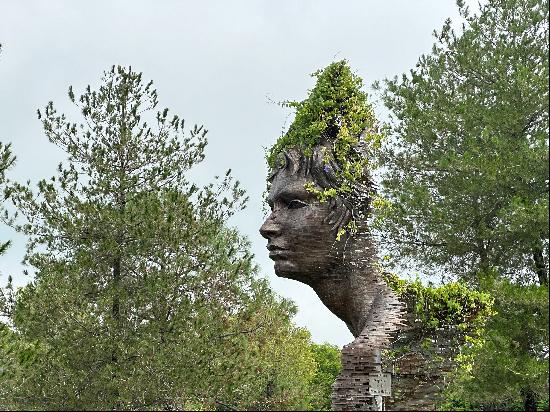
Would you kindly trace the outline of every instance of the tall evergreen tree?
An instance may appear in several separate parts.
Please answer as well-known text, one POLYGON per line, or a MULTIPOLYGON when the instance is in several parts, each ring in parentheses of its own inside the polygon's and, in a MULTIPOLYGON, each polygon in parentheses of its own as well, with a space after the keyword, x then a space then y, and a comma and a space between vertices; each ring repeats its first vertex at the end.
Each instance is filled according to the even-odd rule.
POLYGON ((69 160, 59 166, 57 176, 39 182, 37 194, 28 186, 15 185, 15 204, 29 221, 18 228, 30 237, 25 261, 37 271, 33 282, 19 292, 12 319, 14 336, 29 352, 30 363, 19 362, 4 374, 0 395, 4 407, 36 409, 140 409, 289 408, 303 408, 304 395, 315 364, 308 349, 309 335, 291 325, 292 305, 276 298, 264 281, 254 279, 256 270, 246 241, 227 225, 227 219, 245 203, 244 192, 228 173, 217 183, 200 188, 185 179, 188 169, 204 158, 206 130, 196 126, 186 133, 183 120, 164 109, 156 113, 157 95, 151 82, 144 84, 141 73, 120 66, 107 71, 98 90, 87 89, 79 98, 69 88, 69 98, 81 110, 84 120, 80 125, 57 113, 51 101, 39 115, 48 139, 66 152, 69 160))
MULTIPOLYGON (((15 162, 15 157, 12 153, 11 148, 11 144, 5 144, 1 142, 0 143, 0 217, 2 223, 7 223, 8 219, 8 215, 6 211, 3 207, 3 203, 7 200, 10 194, 9 188, 7 186, 7 180, 6 173, 8 169, 12 167, 15 162)), ((10 241, 6 239, 0 239, 0 256, 4 253, 10 245, 10 241)))
POLYGON ((387 82, 383 98, 393 115, 390 127, 391 138, 385 152, 386 171, 382 187, 386 198, 377 201, 381 226, 387 233, 382 238, 398 260, 410 258, 433 270, 456 276, 494 295, 497 313, 488 323, 485 332, 464 355, 462 367, 457 371, 447 407, 486 409, 518 407, 535 411, 538 402, 548 402, 548 247, 549 243, 548 196, 549 169, 548 148, 549 75, 548 52, 548 0, 490 0, 482 5, 478 14, 471 14, 462 1, 457 2, 465 23, 460 34, 455 33, 449 20, 445 23, 430 54, 421 57, 415 69, 408 75, 387 82))
POLYGON ((431 53, 422 57, 410 74, 387 82, 383 98, 392 115, 390 147, 386 152, 387 173, 382 185, 390 205, 382 209, 384 229, 389 233, 387 245, 398 258, 412 257, 431 268, 443 268, 475 283, 475 273, 494 267, 503 275, 530 282, 548 283, 548 241, 549 237, 548 198, 549 161, 548 156, 548 2, 544 0, 490 0, 482 6, 479 14, 470 14, 467 7, 459 1, 460 12, 466 21, 461 34, 455 34, 450 21, 445 22, 431 53))
MULTIPOLYGON (((15 157, 12 153, 11 148, 11 144, 5 144, 0 141, 0 213, 0 218, 4 224, 8 217, 3 207, 2 203, 7 200, 9 196, 9 192, 6 187, 7 180, 6 175, 7 170, 12 167, 15 162, 15 157)), ((0 256, 6 251, 10 244, 10 240, 0 239, 0 256)), ((0 55, 2 51, 2 44, 0 44, 0 55)))
MULTIPOLYGON (((11 191, 9 187, 9 183, 6 174, 9 169, 14 165, 16 159, 11 150, 11 143, 5 144, 0 141, 0 222, 3 224, 9 224, 11 221, 9 214, 4 208, 3 204, 8 200, 11 195, 11 191)), ((0 288, 0 316, 11 314, 11 309, 13 305, 13 288, 11 276, 8 276, 8 283, 5 289, 5 294, 0 288)), ((0 238, 0 256, 3 255, 11 244, 11 240, 0 238)), ((2 51, 2 44, 0 44, 0 55, 2 51)))

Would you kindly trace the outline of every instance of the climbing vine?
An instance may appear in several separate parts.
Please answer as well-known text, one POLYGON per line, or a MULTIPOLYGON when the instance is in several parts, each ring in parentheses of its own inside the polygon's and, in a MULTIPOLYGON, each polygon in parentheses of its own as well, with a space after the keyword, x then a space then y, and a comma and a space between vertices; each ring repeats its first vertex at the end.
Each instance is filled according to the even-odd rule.
POLYGON ((422 285, 420 280, 410 282, 400 279, 396 275, 386 273, 384 277, 387 284, 406 304, 409 312, 415 314, 415 320, 419 322, 425 331, 431 331, 442 328, 451 327, 463 332, 467 331, 472 335, 480 332, 488 317, 493 314, 493 298, 488 294, 470 289, 465 284, 457 282, 449 283, 436 288, 422 285))
POLYGON ((420 391, 425 393, 433 403, 430 407, 440 406, 444 400, 441 394, 429 394, 431 387, 446 388, 456 368, 467 366, 472 360, 468 358, 469 348, 483 344, 483 331, 488 318, 494 314, 493 299, 489 294, 470 289, 465 284, 456 282, 437 287, 424 286, 420 281, 405 281, 393 274, 385 273, 384 278, 387 284, 399 297, 405 303, 406 311, 405 317, 409 326, 399 333, 391 347, 382 352, 383 369, 399 375, 401 382, 393 393, 387 409, 392 409, 392 403, 401 405, 405 404, 411 410, 416 410, 422 401, 411 399, 411 394, 420 391))

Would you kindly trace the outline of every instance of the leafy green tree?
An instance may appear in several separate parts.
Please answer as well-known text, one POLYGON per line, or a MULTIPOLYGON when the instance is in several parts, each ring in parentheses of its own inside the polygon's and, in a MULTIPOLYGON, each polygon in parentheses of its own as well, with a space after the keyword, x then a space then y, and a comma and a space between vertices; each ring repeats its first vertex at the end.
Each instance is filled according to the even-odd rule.
POLYGON ((168 115, 168 109, 155 112, 158 96, 151 83, 143 83, 141 74, 119 66, 106 72, 99 90, 88 89, 78 98, 69 87, 69 98, 82 111, 83 123, 72 123, 49 103, 44 112, 38 112, 48 139, 66 152, 69 160, 59 166, 57 176, 39 182, 37 194, 29 186, 14 185, 14 202, 27 221, 18 228, 30 237, 25 261, 36 270, 35 280, 17 293, 10 333, 28 353, 23 359, 20 351, 12 351, 7 373, 0 383, 0 403, 6 408, 49 409, 233 409, 255 408, 299 409, 307 400, 307 385, 315 366, 308 348, 309 335, 293 326, 290 319, 295 310, 288 301, 277 299, 264 281, 256 279, 248 243, 226 224, 228 218, 245 203, 244 192, 228 173, 217 183, 200 188, 184 179, 189 168, 204 158, 205 130, 196 126, 187 134, 182 118, 168 115))
POLYGON ((548 242, 549 236, 548 203, 549 160, 548 155, 548 32, 548 0, 490 0, 480 6, 480 12, 472 15, 461 0, 458 5, 465 22, 461 34, 455 33, 449 20, 445 23, 430 54, 421 57, 415 69, 407 75, 386 82, 383 98, 392 115, 390 134, 384 157, 386 170, 382 186, 384 196, 373 203, 378 209, 378 223, 385 232, 386 246, 400 262, 410 257, 429 269, 460 277, 476 287, 491 293, 498 313, 490 319, 479 342, 470 342, 471 348, 464 352, 464 367, 458 370, 446 407, 499 408, 518 407, 534 411, 537 400, 547 403, 548 373, 548 242))
POLYGON ((339 348, 328 343, 322 344, 311 343, 311 348, 316 364, 316 371, 314 376, 310 383, 311 387, 311 394, 312 398, 310 404, 310 410, 326 411, 331 411, 331 403, 332 385, 341 370, 341 354, 339 348))
POLYGON ((430 268, 441 268, 475 282, 475 274, 495 267, 501 275, 530 282, 548 283, 548 241, 549 237, 548 198, 549 162, 548 153, 548 0, 490 0, 481 6, 479 14, 471 15, 461 0, 457 3, 466 22, 460 35, 455 33, 449 20, 445 23, 430 54, 422 56, 410 74, 386 82, 383 99, 393 114, 385 160, 387 171, 382 185, 386 199, 378 202, 382 226, 391 240, 386 245, 398 259, 413 258, 430 268))
POLYGON ((548 411, 548 382, 549 366, 548 362, 549 314, 548 287, 535 285, 521 286, 503 280, 497 282, 493 281, 490 286, 496 296, 495 307, 497 314, 489 319, 484 335, 479 340, 471 342, 470 347, 460 356, 461 366, 452 384, 447 390, 447 402, 442 405, 443 410, 455 410, 466 407, 472 410, 542 410, 545 404, 548 411))

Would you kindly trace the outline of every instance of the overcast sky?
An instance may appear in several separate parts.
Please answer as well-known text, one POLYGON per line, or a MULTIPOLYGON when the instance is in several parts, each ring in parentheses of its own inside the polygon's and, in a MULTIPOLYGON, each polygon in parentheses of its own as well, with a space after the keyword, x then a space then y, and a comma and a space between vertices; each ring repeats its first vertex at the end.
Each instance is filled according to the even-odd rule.
MULTIPOLYGON (((440 28, 447 17, 459 22, 456 4, 450 0, 325 1, 321 0, 142 1, 0 0, 0 42, 4 46, 0 58, 0 141, 12 143, 18 160, 9 177, 23 181, 52 176, 63 155, 46 140, 35 112, 53 100, 59 112, 69 113, 76 122, 80 120, 66 97, 68 86, 73 85, 75 92, 98 85, 103 72, 114 64, 129 65, 154 81, 159 95, 159 104, 186 119, 187 124, 204 124, 208 131, 209 142, 204 163, 193 171, 195 181, 204 185, 230 167, 250 196, 249 206, 231 221, 250 241, 262 274, 279 294, 295 301, 300 309, 295 322, 310 329, 314 341, 343 345, 354 340, 344 323, 329 312, 309 287, 293 281, 277 278, 258 230, 263 221, 262 200, 266 171, 263 148, 271 146, 291 120, 288 112, 271 101, 303 99, 314 82, 308 74, 344 57, 367 84, 403 73, 413 68, 421 54, 429 52, 433 42, 432 31, 440 28)), ((0 226, 0 240, 12 238, 13 246, 0 260, 0 283, 4 284, 10 272, 19 286, 31 280, 21 274, 25 239, 0 226)), ((379 117, 385 117, 384 108, 377 106, 379 117)))

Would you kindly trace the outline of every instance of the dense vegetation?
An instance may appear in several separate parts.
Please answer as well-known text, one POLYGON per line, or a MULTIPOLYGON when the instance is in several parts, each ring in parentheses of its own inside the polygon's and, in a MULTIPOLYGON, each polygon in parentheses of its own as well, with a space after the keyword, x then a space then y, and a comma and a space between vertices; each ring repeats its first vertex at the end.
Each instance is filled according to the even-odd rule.
POLYGON ((388 204, 384 226, 392 241, 386 244, 396 258, 412 257, 429 268, 441 268, 475 284, 477 275, 497 266, 500 274, 520 282, 548 283, 548 2, 532 1, 491 1, 484 5, 479 15, 470 16, 465 5, 460 9, 467 22, 462 34, 455 34, 449 20, 438 34, 432 53, 422 56, 410 74, 386 82, 383 98, 393 118, 385 152, 386 173, 382 184, 388 204))
MULTIPOLYGON (((47 138, 66 152, 67 158, 54 177, 40 181, 36 188, 9 181, 6 174, 16 161, 9 144, 0 143, 0 183, 2 224, 13 225, 29 238, 26 260, 36 274, 32 283, 16 292, 9 281, 0 295, 0 409, 185 409, 330 410, 330 386, 340 369, 339 348, 311 343, 309 332, 293 325, 294 305, 280 298, 259 278, 246 240, 227 224, 228 217, 245 206, 245 194, 229 172, 217 182, 200 188, 186 179, 190 168, 204 159, 206 129, 196 126, 188 129, 181 118, 158 108, 156 89, 130 68, 114 67, 105 73, 101 87, 78 96, 69 88, 69 97, 82 113, 81 121, 71 122, 50 103, 39 114, 47 138), (23 221, 15 222, 2 207, 10 197, 23 221)), ((315 73, 318 82, 304 101, 284 103, 297 111, 294 123, 266 155, 271 168, 285 148, 298 147, 306 152, 320 143, 328 147, 326 163, 339 162, 340 188, 316 192, 320 200, 348 194, 357 182, 363 167, 385 166, 378 196, 374 197, 375 224, 390 264, 414 261, 430 275, 442 276, 443 286, 434 288, 388 276, 387 281, 411 305, 412 311, 428 330, 447 325, 469 332, 456 360, 457 369, 447 377, 442 410, 548 410, 548 352, 549 348, 548 253, 549 242, 548 199, 548 0, 488 0, 475 15, 457 1, 465 24, 458 34, 449 20, 436 35, 437 42, 409 73, 377 85, 392 117, 382 135, 360 79, 343 60, 315 73)), ((0 238, 0 255, 9 245, 9 239, 0 238)))
POLYGON ((519 1, 490 0, 484 4, 478 14, 471 14, 462 2, 457 2, 465 22, 461 33, 455 33, 449 20, 436 35, 437 41, 431 53, 421 57, 411 73, 385 82, 383 99, 392 114, 384 156, 386 171, 382 184, 383 196, 378 203, 378 222, 384 234, 381 238, 394 261, 402 264, 411 259, 430 271, 466 281, 471 287, 493 295, 495 314, 490 319, 480 340, 464 350, 462 365, 448 394, 450 401, 443 408, 502 409, 523 408, 531 411, 548 402, 548 247, 549 243, 548 198, 549 165, 548 150, 548 2, 537 0, 519 1))
POLYGON ((279 138, 267 152, 267 161, 269 168, 273 170, 282 158, 280 154, 287 150, 297 149, 310 156, 314 146, 322 146, 322 161, 326 172, 334 177, 337 182, 333 187, 321 188, 312 181, 308 182, 304 188, 315 195, 322 203, 339 195, 352 209, 352 218, 345 228, 341 228, 337 235, 337 241, 345 234, 352 236, 357 233, 356 218, 361 213, 366 214, 370 209, 371 198, 374 191, 369 170, 375 169, 382 136, 378 131, 378 124, 371 104, 366 93, 362 91, 363 81, 360 77, 353 73, 346 60, 341 60, 330 64, 325 68, 312 74, 317 80, 313 89, 309 91, 307 98, 302 101, 286 101, 281 104, 295 109, 295 117, 287 132, 279 138))

